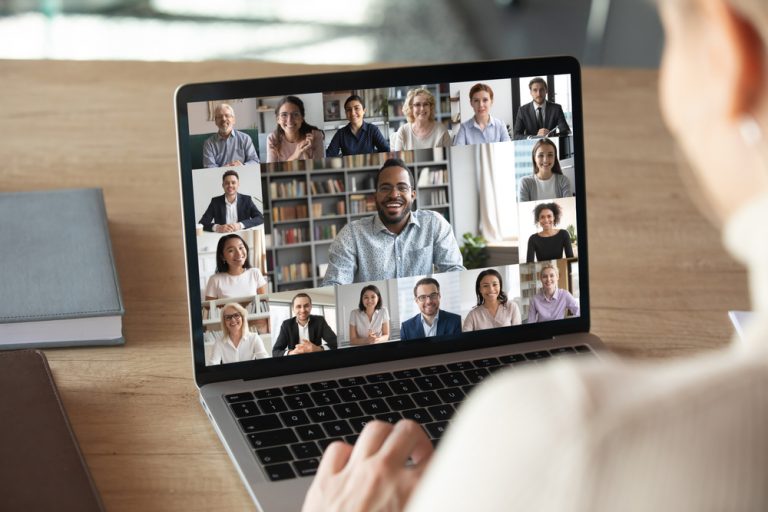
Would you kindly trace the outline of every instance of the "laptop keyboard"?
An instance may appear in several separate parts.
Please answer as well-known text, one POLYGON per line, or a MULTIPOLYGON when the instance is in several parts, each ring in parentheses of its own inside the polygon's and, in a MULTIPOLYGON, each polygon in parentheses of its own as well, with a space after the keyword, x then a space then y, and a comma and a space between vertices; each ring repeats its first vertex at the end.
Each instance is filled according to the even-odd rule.
POLYGON ((593 355, 588 345, 575 346, 488 358, 331 380, 225 395, 224 397, 268 478, 273 481, 315 475, 322 453, 333 441, 340 440, 354 444, 365 425, 375 419, 395 423, 404 417, 420 423, 430 439, 436 445, 445 432, 457 408, 475 385, 490 376, 492 372, 506 367, 540 363, 559 355, 593 355))

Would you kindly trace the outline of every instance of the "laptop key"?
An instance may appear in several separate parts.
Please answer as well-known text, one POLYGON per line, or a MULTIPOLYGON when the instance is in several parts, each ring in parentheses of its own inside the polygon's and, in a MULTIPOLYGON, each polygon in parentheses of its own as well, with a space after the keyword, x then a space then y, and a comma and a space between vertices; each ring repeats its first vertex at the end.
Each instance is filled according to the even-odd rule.
POLYGON ((360 405, 365 413, 372 415, 385 413, 390 411, 389 406, 385 403, 383 399, 376 398, 361 402, 360 405))
POLYGON ((463 386, 461 388, 465 395, 467 395, 473 390, 475 385, 474 384, 471 384, 463 386))
POLYGON ((292 461, 294 457, 286 446, 276 446, 278 447, 265 448, 257 450, 256 451, 257 456, 263 465, 292 461))
POLYGON ((277 430, 267 431, 247 435, 254 449, 264 448, 273 446, 284 445, 297 442, 298 439, 292 429, 281 429, 277 430))
POLYGON ((484 358, 472 361, 479 368, 485 368, 493 366, 498 366, 502 363, 496 358, 492 357, 487 357, 489 358, 484 358))
POLYGON ((469 383, 466 377, 461 373, 457 372, 454 372, 441 375, 439 377, 443 383, 447 386, 451 387, 455 387, 465 385, 469 383))
POLYGON ((273 414, 269 415, 265 415, 247 418, 239 420, 241 427, 245 433, 252 433, 280 428, 283 426, 277 415, 273 414))
POLYGON ((450 389, 437 390, 436 392, 443 402, 448 403, 454 403, 459 402, 465 398, 465 394, 458 388, 448 388, 450 389))
POLYGON ((397 371, 393 372, 394 377, 398 379, 407 379, 417 377, 421 375, 421 373, 418 369, 412 368, 414 369, 409 369, 397 371))
POLYGON ((430 390, 439 389, 445 387, 438 377, 434 376, 422 376, 414 379, 414 381, 421 391, 426 391, 430 390))
POLYGON ((310 421, 307 415, 304 411, 299 410, 297 411, 289 411, 278 414, 287 427, 293 427, 303 425, 310 423, 310 421))
POLYGON ((555 356, 568 355, 572 355, 576 353, 576 350, 572 347, 561 347, 557 348, 551 349, 549 351, 551 355, 555 356))
POLYGON ((297 477, 290 465, 286 463, 282 464, 276 464, 264 467, 264 469, 267 474, 268 478, 272 481, 276 481, 294 478, 297 477))
POLYGON ((579 353, 588 353, 592 354, 592 350, 589 346, 585 345, 578 345, 573 348, 579 353))
POLYGON ((525 357, 521 354, 510 354, 512 355, 507 355, 499 357, 499 359, 502 363, 503 364, 511 364, 526 360, 525 359, 525 357))
POLYGON ((318 441, 317 442, 322 452, 325 452, 329 445, 337 441, 342 441, 343 443, 343 439, 339 438, 325 438, 327 439, 322 439, 318 441))
POLYGON ((369 375, 366 378, 369 383, 377 383, 389 381, 394 380, 395 377, 389 372, 380 373, 369 375))
POLYGON ((433 422, 432 418, 429 414, 426 409, 412 409, 401 412, 404 418, 410 419, 419 423, 422 424, 433 422))
POLYGON ((298 434, 299 438, 303 441, 310 441, 323 439, 326 436, 322 429, 319 425, 306 425, 304 426, 300 426, 295 429, 298 434))
POLYGON ((359 386, 368 383, 364 377, 356 376, 358 377, 353 377, 338 379, 338 383, 339 383, 341 387, 359 386))
POLYGON ((440 439, 446 431, 448 425, 448 421, 440 421, 423 425, 429 435, 433 439, 440 439))
POLYGON ((269 398, 258 400, 257 403, 259 407, 265 414, 272 413, 282 412, 287 410, 287 406, 284 400, 280 396, 275 398, 269 398))
POLYGON ((345 419, 349 418, 358 417, 363 415, 363 411, 357 403, 347 403, 345 404, 337 404, 333 406, 333 408, 339 418, 345 419))
POLYGON ((357 386, 351 386, 351 387, 339 389, 337 392, 342 401, 347 402, 357 402, 364 399, 368 398, 361 387, 357 386))
POLYGON ((445 365, 432 365, 430 366, 420 368, 421 373, 424 375, 434 375, 449 372, 445 365))
POLYGON ((352 429, 347 421, 342 419, 340 420, 323 423, 322 426, 326 432, 329 437, 337 437, 352 434, 352 429))
POLYGON ((400 379, 389 384, 391 388, 395 394, 410 394, 419 391, 418 387, 416 385, 413 380, 409 379, 400 379))
POLYGON ((243 418, 251 416, 259 415, 260 412, 255 402, 251 401, 238 403, 232 404, 231 403, 230 407, 237 418, 243 418))
POLYGON ((254 394, 257 399, 270 398, 281 396, 284 394, 280 388, 272 388, 268 389, 254 391, 254 394))
POLYGON ((290 445, 290 448, 294 455, 296 459, 303 459, 315 457, 320 457, 322 453, 319 448, 315 442, 308 442, 298 443, 290 445))
POLYGON ((450 419, 453 415, 455 411, 453 407, 449 404, 444 404, 446 405, 441 405, 430 407, 427 409, 430 414, 435 420, 440 421, 444 421, 450 419))
POLYGON ((310 395, 314 401, 318 405, 329 405, 334 404, 342 402, 335 390, 331 389, 329 390, 312 392, 310 395))
POLYGON ((449 370, 454 372, 458 371, 462 371, 474 368, 474 365, 469 361, 464 361, 460 362, 452 363, 446 365, 449 370))
POLYGON ((471 383, 476 384, 487 378, 490 374, 487 369, 481 368, 477 368, 479 369, 468 370, 464 372, 465 375, 471 383))
POLYGON ((550 352, 543 350, 537 351, 529 352, 524 354, 527 360, 534 361, 544 359, 551 357, 550 352))
POLYGON ((314 422, 319 423, 334 420, 338 418, 333 411, 329 406, 323 406, 307 410, 307 412, 310 417, 314 422))
POLYGON ((356 433, 360 433, 367 424, 374 419, 372 416, 364 416, 362 417, 355 418, 348 420, 353 429, 356 433))
POLYGON ((386 383, 382 382, 381 383, 369 384, 362 386, 367 395, 371 398, 375 398, 391 396, 393 393, 389 386, 386 383))
POLYGON ((319 466, 319 459, 315 458, 310 458, 312 459, 307 459, 293 462, 293 466, 296 471, 300 477, 303 477, 315 475, 319 466))
POLYGON ((350 445, 354 445, 358 439, 359 438, 359 434, 353 434, 344 437, 344 441, 350 445))
POLYGON ((326 381, 315 382, 310 385, 313 390, 318 391, 328 390, 338 388, 339 386, 338 382, 334 380, 324 380, 326 381))
POLYGON ((376 414, 375 418, 381 421, 385 421, 391 424, 395 424, 402 419, 402 415, 398 412, 391 412, 383 414, 377 415, 376 414))
POLYGON ((400 411, 408 409, 411 409, 416 407, 413 401, 410 397, 406 395, 398 396, 387 397, 385 400, 392 410, 396 411, 400 411))
POLYGON ((305 384, 295 384, 297 385, 284 386, 282 389, 286 395, 290 395, 302 393, 309 393, 310 389, 309 385, 305 384))
POLYGON ((432 391, 422 392, 413 394, 412 397, 416 404, 421 407, 424 407, 441 404, 441 401, 437 395, 432 391))
POLYGON ((293 410, 306 408, 315 406, 309 395, 305 393, 287 396, 286 396, 284 400, 288 407, 293 410))
POLYGON ((249 400, 253 400, 253 394, 250 392, 244 392, 240 393, 225 395, 225 400, 230 404, 249 400))

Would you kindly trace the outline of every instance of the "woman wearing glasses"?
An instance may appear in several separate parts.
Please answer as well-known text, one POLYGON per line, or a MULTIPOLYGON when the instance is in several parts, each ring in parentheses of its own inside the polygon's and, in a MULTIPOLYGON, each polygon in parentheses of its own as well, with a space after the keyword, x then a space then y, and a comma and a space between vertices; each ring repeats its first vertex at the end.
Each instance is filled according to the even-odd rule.
POLYGON ((231 303, 224 306, 221 311, 221 324, 223 336, 215 342, 208 364, 212 365, 260 359, 268 357, 263 341, 256 332, 250 332, 247 322, 247 312, 239 303, 231 303))
POLYGON ((427 89, 417 88, 408 91, 403 109, 408 122, 402 125, 395 134, 394 151, 432 148, 437 147, 447 147, 451 145, 451 137, 443 124, 436 121, 435 116, 435 98, 427 89))
POLYGON ((299 98, 294 96, 286 96, 280 100, 275 110, 277 126, 267 139, 267 162, 278 162, 309 159, 319 159, 324 157, 324 150, 323 145, 324 133, 318 128, 309 124, 304 120, 305 112, 303 101, 299 98))
POLYGON ((476 288, 477 304, 469 313, 463 323, 463 332, 518 325, 522 323, 522 319, 519 307, 514 301, 510 301, 507 295, 503 290, 503 280, 501 274, 494 269, 486 269, 479 274, 476 281, 476 288))

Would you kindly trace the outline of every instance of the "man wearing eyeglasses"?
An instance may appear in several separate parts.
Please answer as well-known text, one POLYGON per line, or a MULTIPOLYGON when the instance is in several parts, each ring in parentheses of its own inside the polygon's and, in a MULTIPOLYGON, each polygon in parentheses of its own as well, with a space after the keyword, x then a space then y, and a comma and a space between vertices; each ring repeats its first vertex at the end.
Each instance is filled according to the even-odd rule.
POLYGON ((247 134, 234 129, 236 121, 234 110, 229 104, 222 103, 216 107, 214 114, 214 120, 219 132, 206 139, 203 146, 203 165, 207 168, 237 166, 253 164, 258 164, 259 160, 251 137, 247 134))
POLYGON ((419 308, 420 313, 402 323, 400 333, 401 340, 413 339, 436 336, 456 335, 461 334, 461 316, 440 309, 440 289, 439 282, 433 278, 428 277, 419 280, 414 287, 414 295, 415 301, 419 308))
POLYGON ((401 159, 388 159, 377 173, 375 199, 378 214, 348 223, 340 232, 329 248, 329 263, 323 285, 328 286, 389 279, 444 272, 465 270, 456 238, 449 223, 439 213, 429 210, 412 210, 412 205, 416 198, 414 175, 401 159))

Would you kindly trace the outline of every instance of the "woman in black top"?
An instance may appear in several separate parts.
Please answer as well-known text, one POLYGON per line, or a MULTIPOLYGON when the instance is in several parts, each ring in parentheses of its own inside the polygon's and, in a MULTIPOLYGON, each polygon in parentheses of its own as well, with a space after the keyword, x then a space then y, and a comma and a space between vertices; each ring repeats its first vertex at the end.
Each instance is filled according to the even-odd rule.
POLYGON ((567 258, 573 257, 573 251, 569 234, 566 230, 556 228, 560 221, 562 210, 560 206, 554 202, 537 205, 534 211, 534 221, 543 229, 538 233, 529 236, 526 262, 549 260, 562 258, 564 253, 567 258))

